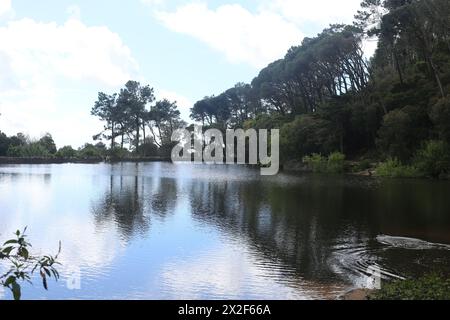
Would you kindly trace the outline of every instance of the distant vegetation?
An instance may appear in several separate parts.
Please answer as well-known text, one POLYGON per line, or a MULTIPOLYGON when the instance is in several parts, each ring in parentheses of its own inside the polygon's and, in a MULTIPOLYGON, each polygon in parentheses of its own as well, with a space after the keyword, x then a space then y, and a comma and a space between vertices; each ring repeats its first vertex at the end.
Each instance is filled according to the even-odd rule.
MULTIPOLYGON (((415 176, 444 177, 450 175, 450 33, 449 29, 450 5, 449 0, 364 0, 352 25, 332 25, 313 38, 305 38, 299 46, 292 47, 283 58, 267 65, 250 84, 240 83, 218 95, 208 96, 196 103, 191 110, 191 119, 209 128, 224 130, 231 128, 281 129, 281 161, 309 159, 313 162, 315 155, 343 154, 348 160, 365 163, 382 162, 377 171, 380 176, 415 176), (364 55, 363 42, 378 40, 378 49, 369 62, 364 55)), ((107 144, 88 145, 76 151, 66 147, 56 152, 50 141, 26 141, 19 135, 9 138, 0 135, 0 155, 67 155, 96 156, 100 154, 122 155, 168 155, 173 145, 170 138, 174 129, 188 125, 181 120, 176 103, 165 100, 155 101, 152 88, 130 80, 120 92, 112 95, 100 93, 91 114, 105 122, 104 130, 93 138, 98 141, 105 140, 107 144)), ((340 164, 331 171, 341 171, 340 164)))
POLYGON ((9 137, 0 132, 0 156, 19 157, 29 157, 90 159, 110 157, 114 158, 139 157, 143 156, 152 157, 169 157, 174 145, 171 140, 172 134, 176 129, 183 128, 188 125, 181 119, 177 104, 167 100, 155 101, 154 90, 148 86, 142 86, 139 82, 129 81, 119 93, 110 95, 100 92, 91 113, 105 123, 104 130, 93 137, 95 144, 88 143, 76 150, 69 146, 64 146, 58 150, 50 133, 37 140, 34 140, 22 133, 9 137), (101 141, 108 141, 108 147, 105 143, 101 141))

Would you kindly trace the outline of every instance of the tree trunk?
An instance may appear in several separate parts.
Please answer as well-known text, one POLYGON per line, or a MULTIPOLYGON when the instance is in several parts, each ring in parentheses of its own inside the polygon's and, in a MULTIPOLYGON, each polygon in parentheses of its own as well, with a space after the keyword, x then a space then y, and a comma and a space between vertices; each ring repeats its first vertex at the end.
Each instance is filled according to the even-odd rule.
POLYGON ((428 58, 431 69, 434 75, 441 94, 442 98, 445 98, 445 93, 442 82, 439 75, 439 71, 438 71, 436 66, 431 56, 428 57, 428 58))
MULTIPOLYGON (((145 146, 146 140, 146 136, 145 123, 144 123, 142 128, 143 132, 143 142, 145 146)), ((144 146, 143 151, 143 155, 146 156, 146 151, 144 146)))
POLYGON ((115 125, 116 124, 112 123, 111 134, 112 134, 111 139, 111 151, 114 148, 115 144, 115 125))
POLYGON ((139 119, 137 119, 136 124, 136 153, 138 153, 139 144, 140 134, 140 128, 139 119))
POLYGON ((403 85, 404 83, 403 76, 401 68, 398 57, 397 51, 395 47, 395 45, 393 45, 393 55, 395 67, 399 76, 400 83, 403 85))

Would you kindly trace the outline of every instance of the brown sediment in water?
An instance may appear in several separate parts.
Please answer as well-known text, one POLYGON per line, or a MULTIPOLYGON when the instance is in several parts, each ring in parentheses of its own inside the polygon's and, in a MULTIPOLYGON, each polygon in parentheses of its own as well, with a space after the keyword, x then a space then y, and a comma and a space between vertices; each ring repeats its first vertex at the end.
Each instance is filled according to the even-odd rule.
POLYGON ((361 301, 364 301, 369 300, 369 296, 373 291, 374 290, 366 289, 355 289, 346 293, 339 298, 339 300, 361 301))

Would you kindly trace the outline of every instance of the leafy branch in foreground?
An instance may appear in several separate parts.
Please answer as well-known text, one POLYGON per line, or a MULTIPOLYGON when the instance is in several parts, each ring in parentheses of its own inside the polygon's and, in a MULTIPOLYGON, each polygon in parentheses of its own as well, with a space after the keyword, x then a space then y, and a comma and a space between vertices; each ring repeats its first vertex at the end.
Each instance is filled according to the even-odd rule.
POLYGON ((31 276, 38 271, 43 283, 43 287, 48 291, 48 279, 53 277, 57 281, 59 278, 59 273, 55 266, 60 265, 60 264, 57 260, 61 250, 61 241, 59 244, 59 248, 58 253, 54 256, 47 255, 41 256, 32 256, 29 251, 32 246, 27 240, 26 229, 26 227, 21 233, 18 229, 15 234, 16 238, 6 241, 0 248, 0 261, 5 260, 10 264, 9 269, 7 272, 0 276, 0 285, 9 289, 12 293, 15 300, 21 300, 21 282, 27 282, 32 284, 31 276))

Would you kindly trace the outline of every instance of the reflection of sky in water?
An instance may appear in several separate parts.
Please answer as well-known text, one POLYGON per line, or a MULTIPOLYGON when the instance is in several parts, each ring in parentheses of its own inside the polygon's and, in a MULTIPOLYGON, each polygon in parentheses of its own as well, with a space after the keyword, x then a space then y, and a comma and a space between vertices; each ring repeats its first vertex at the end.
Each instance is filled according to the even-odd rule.
MULTIPOLYGON (((56 252, 58 241, 62 241, 62 280, 56 284, 52 282, 48 293, 38 286, 25 288, 23 295, 28 298, 83 298, 178 299, 182 298, 289 299, 333 298, 355 284, 364 282, 364 268, 375 263, 384 266, 396 261, 380 243, 372 243, 381 232, 386 219, 381 212, 401 212, 403 205, 388 203, 378 209, 376 204, 381 203, 376 183, 356 181, 349 186, 341 180, 307 180, 303 177, 284 175, 273 177, 260 177, 259 171, 232 166, 174 165, 166 163, 130 164, 108 165, 28 165, 0 167, 0 240, 6 239, 18 228, 29 226, 29 238, 38 252, 56 252), (75 267, 81 270, 81 290, 67 290, 65 280, 75 267)), ((396 264, 397 270, 404 272, 404 265, 396 264)), ((403 218, 399 217, 402 227, 408 227, 403 218)))

